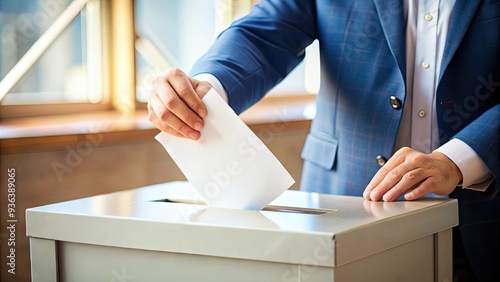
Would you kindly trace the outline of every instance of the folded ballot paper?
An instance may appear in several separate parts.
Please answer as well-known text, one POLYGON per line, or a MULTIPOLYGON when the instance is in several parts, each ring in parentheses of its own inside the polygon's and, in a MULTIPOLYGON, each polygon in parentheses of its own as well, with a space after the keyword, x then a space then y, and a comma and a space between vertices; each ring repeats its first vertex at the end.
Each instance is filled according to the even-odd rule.
POLYGON ((196 141, 185 138, 176 137, 162 132, 155 137, 165 148, 180 169, 201 197, 209 207, 215 207, 259 210, 263 208, 293 184, 294 180, 278 160, 263 143, 233 111, 215 90, 211 89, 203 99, 209 113, 204 119, 204 128, 201 133, 200 139, 196 141))

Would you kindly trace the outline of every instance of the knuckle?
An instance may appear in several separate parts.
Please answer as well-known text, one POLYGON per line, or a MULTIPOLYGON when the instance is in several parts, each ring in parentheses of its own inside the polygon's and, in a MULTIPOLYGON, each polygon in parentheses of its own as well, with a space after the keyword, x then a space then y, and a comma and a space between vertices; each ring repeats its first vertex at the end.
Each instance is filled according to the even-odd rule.
POLYGON ((165 76, 168 76, 166 77, 170 76, 175 72, 176 68, 175 67, 171 67, 167 69, 165 73, 165 76))
POLYGON ((190 114, 191 115, 187 115, 184 121, 185 123, 191 125, 189 124, 193 124, 198 121, 198 118, 190 114))
POLYGON ((203 82, 200 82, 199 86, 200 90, 204 91, 208 91, 211 87, 212 89, 212 85, 209 83, 205 81, 201 81, 203 82))
POLYGON ((178 132, 182 133, 182 134, 187 136, 191 131, 190 127, 185 124, 181 124, 177 129, 178 132))
POLYGON ((183 72, 177 68, 173 67, 171 67, 161 74, 155 77, 152 82, 153 82, 153 85, 161 83, 167 83, 167 82, 177 78, 179 75, 183 74, 183 72))
POLYGON ((178 95, 183 98, 190 98, 188 97, 192 96, 192 94, 191 90, 188 88, 184 88, 179 91, 178 95))
POLYGON ((158 114, 157 112, 157 115, 160 120, 166 122, 169 117, 170 113, 171 112, 166 109, 161 110, 158 114))
POLYGON ((411 148, 404 146, 406 147, 402 147, 399 151, 401 154, 405 155, 411 152, 412 150, 411 148))
POLYGON ((172 67, 167 70, 166 75, 168 77, 177 77, 183 74, 183 73, 180 69, 173 67, 172 67))
POLYGON ((398 161, 396 162, 402 163, 406 160, 407 156, 411 154, 413 151, 411 148, 407 147, 403 147, 397 151, 393 157, 398 161))
POLYGON ((179 100, 175 97, 171 97, 167 98, 167 99, 165 103, 165 106, 169 109, 173 109, 177 107, 179 100))
POLYGON ((420 153, 416 154, 413 158, 413 162, 418 163, 416 164, 421 164, 426 162, 427 160, 427 156, 425 154, 420 153))
POLYGON ((413 172, 409 172, 405 174, 404 177, 409 180, 412 180, 416 178, 417 177, 417 173, 413 172))
POLYGON ((386 168, 382 167, 383 168, 380 168, 379 172, 384 176, 386 176, 389 172, 390 171, 386 168))
POLYGON ((397 170, 392 170, 388 175, 390 178, 395 179, 400 179, 401 177, 401 173, 397 170))
POLYGON ((413 149, 407 146, 405 146, 404 148, 403 146, 403 150, 406 154, 407 153, 413 152, 413 149))

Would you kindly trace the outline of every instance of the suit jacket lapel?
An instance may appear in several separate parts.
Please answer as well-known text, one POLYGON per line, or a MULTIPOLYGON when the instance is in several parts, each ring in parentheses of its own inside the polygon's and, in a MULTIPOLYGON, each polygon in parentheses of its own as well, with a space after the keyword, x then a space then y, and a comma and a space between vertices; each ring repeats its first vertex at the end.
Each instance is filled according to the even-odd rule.
POLYGON ((481 1, 482 0, 457 0, 453 9, 452 15, 445 46, 440 72, 439 79, 441 79, 445 69, 446 69, 464 36, 481 1))
MULTIPOLYGON (((406 25, 404 19, 404 10, 403 1, 399 1, 396 5, 395 1, 379 0, 373 0, 376 7, 385 36, 392 53, 396 60, 400 69, 404 79, 406 80, 406 25)), ((439 77, 441 78, 465 34, 479 6, 481 0, 457 0, 454 7, 443 57, 439 77)))
POLYGON ((398 64, 404 80, 406 81, 406 26, 404 20, 404 10, 403 1, 373 0, 377 10, 384 33, 390 49, 398 64))

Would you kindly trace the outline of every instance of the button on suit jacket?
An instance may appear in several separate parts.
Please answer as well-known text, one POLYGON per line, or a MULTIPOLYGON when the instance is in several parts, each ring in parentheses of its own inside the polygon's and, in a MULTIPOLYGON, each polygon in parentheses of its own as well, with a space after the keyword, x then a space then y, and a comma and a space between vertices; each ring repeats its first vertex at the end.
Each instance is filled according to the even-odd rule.
MULTIPOLYGON (((405 19, 402 0, 338 0, 264 0, 246 17, 236 22, 219 36, 212 48, 195 65, 190 74, 209 72, 219 79, 227 92, 230 106, 238 113, 252 105, 290 72, 304 58, 304 48, 314 40, 319 38, 321 57, 321 86, 317 98, 317 113, 314 119, 302 153, 304 161, 301 189, 309 191, 361 196, 366 186, 379 168, 380 160, 390 157, 399 127, 406 95, 405 19)), ((472 265, 478 276, 486 279, 492 275, 493 268, 498 267, 499 247, 500 209, 498 192, 500 185, 499 177, 500 65, 500 0, 457 0, 452 15, 445 47, 435 100, 439 127, 438 133, 441 144, 453 138, 458 138, 470 146, 483 160, 497 180, 483 193, 458 189, 450 196, 459 198, 459 213, 462 236, 472 265)), ((424 143, 430 140, 417 140, 424 143)))

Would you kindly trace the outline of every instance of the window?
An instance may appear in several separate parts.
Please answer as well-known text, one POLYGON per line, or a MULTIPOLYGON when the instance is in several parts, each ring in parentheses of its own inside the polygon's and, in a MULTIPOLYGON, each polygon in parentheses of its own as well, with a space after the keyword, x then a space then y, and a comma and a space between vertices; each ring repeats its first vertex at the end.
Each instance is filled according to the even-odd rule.
POLYGON ((0 18, 5 19, 1 27, 2 41, 2 60, 0 61, 2 81, 0 87, 3 105, 55 104, 68 103, 98 103, 103 101, 101 52, 100 11, 99 1, 77 1, 57 0, 35 1, 20 0, 0 2, 2 6, 0 18))
POLYGON ((2 102, 6 105, 39 104, 54 103, 77 102, 90 102, 90 100, 98 101, 101 99, 91 99, 92 96, 87 94, 86 71, 84 61, 85 50, 82 43, 83 40, 81 24, 84 17, 79 14, 73 21, 48 48, 15 85, 6 96, 2 102))
POLYGON ((20 0, 14 1, 2 0, 0 3, 0 44, 2 52, 0 56, 0 78, 3 78, 6 74, 28 50, 36 41, 53 23, 69 5, 70 1, 64 0, 54 0, 45 2, 29 0, 20 0))
MULTIPOLYGON (((149 93, 151 80, 160 73, 173 66, 188 72, 199 57, 208 50, 218 34, 234 20, 247 14, 258 0, 50 0, 0 0, 0 96, 1 118, 18 117, 94 111, 111 109, 124 113, 132 113, 136 107, 144 107, 149 93)), ((315 93, 319 84, 317 46, 308 48, 305 62, 300 65, 279 85, 272 91, 273 95, 283 95, 315 93)))

